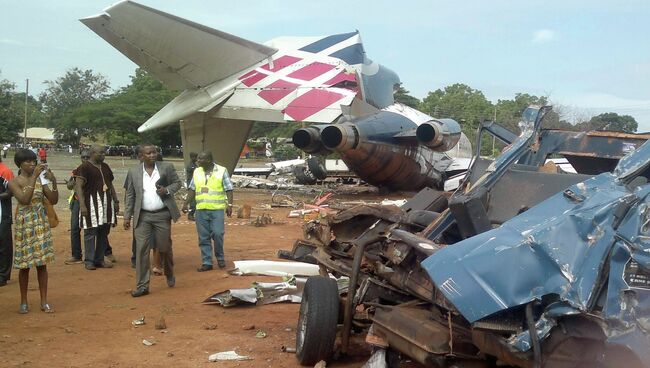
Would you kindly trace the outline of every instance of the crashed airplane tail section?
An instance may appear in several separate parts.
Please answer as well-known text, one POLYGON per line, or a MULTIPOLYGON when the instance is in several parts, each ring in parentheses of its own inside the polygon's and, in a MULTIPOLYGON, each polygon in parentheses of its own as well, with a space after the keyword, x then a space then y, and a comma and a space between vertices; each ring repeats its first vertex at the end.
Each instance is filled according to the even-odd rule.
POLYGON ((183 120, 182 133, 185 151, 211 150, 229 170, 233 170, 253 121, 298 121, 330 123, 341 115, 341 106, 348 106, 359 92, 360 82, 372 86, 385 81, 391 87, 365 94, 368 98, 384 106, 392 102, 392 84, 399 82, 395 73, 380 68, 366 59, 358 32, 347 33, 325 37, 286 37, 269 41, 268 46, 253 42, 129 1, 123 1, 105 9, 105 13, 80 20, 87 26, 126 56, 172 89, 183 92, 139 127, 138 132, 143 132, 183 120))
POLYGON ((272 40, 265 46, 129 1, 124 1, 105 9, 105 13, 80 20, 86 25, 134 62, 160 80, 169 88, 183 92, 139 128, 140 132, 170 124, 198 112, 225 119, 272 121, 298 121, 330 123, 341 115, 341 106, 348 106, 361 89, 363 99, 381 108, 392 103, 392 86, 399 81, 395 73, 372 62, 366 58, 358 31, 324 37, 285 37, 272 40))
MULTIPOLYGON (((396 190, 418 190, 425 186, 440 187, 452 162, 446 153, 468 139, 463 136, 457 123, 448 119, 437 119, 394 102, 393 94, 400 81, 397 74, 367 57, 358 31, 319 37, 282 37, 270 40, 264 46, 130 1, 123 1, 105 9, 105 13, 80 20, 126 56, 172 89, 182 91, 179 95, 139 127, 140 133, 180 121, 185 152, 210 150, 223 166, 233 171, 253 122, 282 122, 291 121, 323 124, 355 122, 363 136, 358 150, 333 142, 322 151, 338 151, 348 166, 372 184, 396 190), (369 158, 378 158, 371 169, 365 168, 369 158)), ((350 124, 337 126, 326 131, 333 132, 332 139, 351 131, 350 124)), ((461 171, 472 154, 469 150, 461 162, 461 171)), ((345 142, 354 143, 351 135, 345 142)))

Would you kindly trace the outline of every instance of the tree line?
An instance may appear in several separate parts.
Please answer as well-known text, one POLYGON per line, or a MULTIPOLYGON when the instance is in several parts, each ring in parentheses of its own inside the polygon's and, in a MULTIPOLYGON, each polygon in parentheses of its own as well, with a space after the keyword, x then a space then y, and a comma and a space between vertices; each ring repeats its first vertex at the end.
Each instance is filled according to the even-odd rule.
MULTIPOLYGON (((138 68, 127 86, 113 91, 105 77, 90 70, 72 68, 59 78, 43 82, 48 87, 37 97, 27 96, 27 112, 28 126, 39 126, 53 128, 57 141, 78 147, 82 136, 94 139, 101 137, 110 145, 135 145, 143 139, 137 132, 138 127, 176 96, 178 92, 169 90, 143 70, 138 68)), ((490 102, 481 91, 464 84, 456 83, 428 93, 424 99, 420 100, 410 95, 408 90, 400 85, 395 94, 395 100, 438 118, 452 118, 460 123, 464 132, 471 140, 474 136, 481 121, 494 120, 516 133, 520 132, 518 123, 524 108, 532 104, 548 104, 547 97, 518 92, 513 99, 499 100, 495 103, 490 102)), ((22 131, 25 108, 25 93, 17 91, 15 83, 0 78, 0 141, 16 142, 22 131)), ((587 118, 573 124, 561 118, 561 111, 555 111, 545 120, 545 127, 582 131, 591 130, 608 130, 634 133, 639 126, 633 117, 610 112, 587 118)), ((255 123, 250 137, 289 137, 300 124, 255 123)), ((147 140, 161 147, 181 145, 178 123, 147 133, 147 140)))

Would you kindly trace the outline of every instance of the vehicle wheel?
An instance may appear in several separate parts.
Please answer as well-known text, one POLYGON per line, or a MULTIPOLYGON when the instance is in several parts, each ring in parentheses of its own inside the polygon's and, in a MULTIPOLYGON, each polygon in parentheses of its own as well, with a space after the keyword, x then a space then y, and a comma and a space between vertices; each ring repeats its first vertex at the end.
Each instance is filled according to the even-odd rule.
POLYGON ((316 178, 313 177, 309 172, 305 166, 295 166, 293 169, 293 173, 295 177, 295 182, 298 184, 308 185, 312 185, 316 183, 316 178))
POLYGON ((308 278, 304 288, 296 333, 296 356, 301 365, 312 366, 322 360, 328 360, 332 355, 336 338, 339 301, 338 288, 335 280, 319 275, 308 278))
POLYGON ((309 171, 312 173, 315 178, 319 180, 323 180, 326 179, 327 175, 327 171, 325 167, 317 158, 313 157, 308 159, 307 158, 307 163, 309 171))

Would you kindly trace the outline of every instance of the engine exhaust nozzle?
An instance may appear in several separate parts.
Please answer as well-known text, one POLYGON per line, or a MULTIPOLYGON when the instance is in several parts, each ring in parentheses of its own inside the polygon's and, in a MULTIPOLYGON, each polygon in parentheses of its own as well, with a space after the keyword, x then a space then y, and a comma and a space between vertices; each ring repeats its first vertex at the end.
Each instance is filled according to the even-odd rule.
POLYGON ((312 125, 311 127, 302 128, 295 131, 292 136, 292 141, 295 147, 302 150, 307 153, 316 153, 322 151, 323 146, 320 135, 321 129, 312 125))
POLYGON ((342 124, 335 124, 324 128, 321 133, 321 140, 324 146, 330 149, 338 151, 352 149, 356 147, 359 139, 359 134, 352 124, 344 123, 342 124))
POLYGON ((438 119, 423 123, 416 128, 416 137, 420 143, 436 151, 442 152, 449 151, 459 142, 461 131, 460 125, 453 119, 438 119))

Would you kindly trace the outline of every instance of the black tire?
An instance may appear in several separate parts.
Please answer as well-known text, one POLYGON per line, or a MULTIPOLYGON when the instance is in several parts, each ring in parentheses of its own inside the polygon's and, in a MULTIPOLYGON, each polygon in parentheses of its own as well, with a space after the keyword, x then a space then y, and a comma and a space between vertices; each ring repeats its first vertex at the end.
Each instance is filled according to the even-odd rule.
POLYGON ((306 366, 312 366, 322 360, 327 361, 333 353, 336 336, 339 305, 339 296, 336 281, 327 277, 313 276, 308 279, 304 288, 296 333, 296 356, 300 364, 306 366))
POLYGON ((317 158, 313 157, 308 159, 307 158, 307 163, 309 171, 312 173, 315 178, 319 180, 323 180, 327 178, 327 171, 325 167, 317 158))
POLYGON ((295 166, 293 169, 293 173, 295 177, 295 182, 298 184, 308 185, 312 185, 316 183, 317 180, 308 172, 306 167, 304 166, 295 166))

